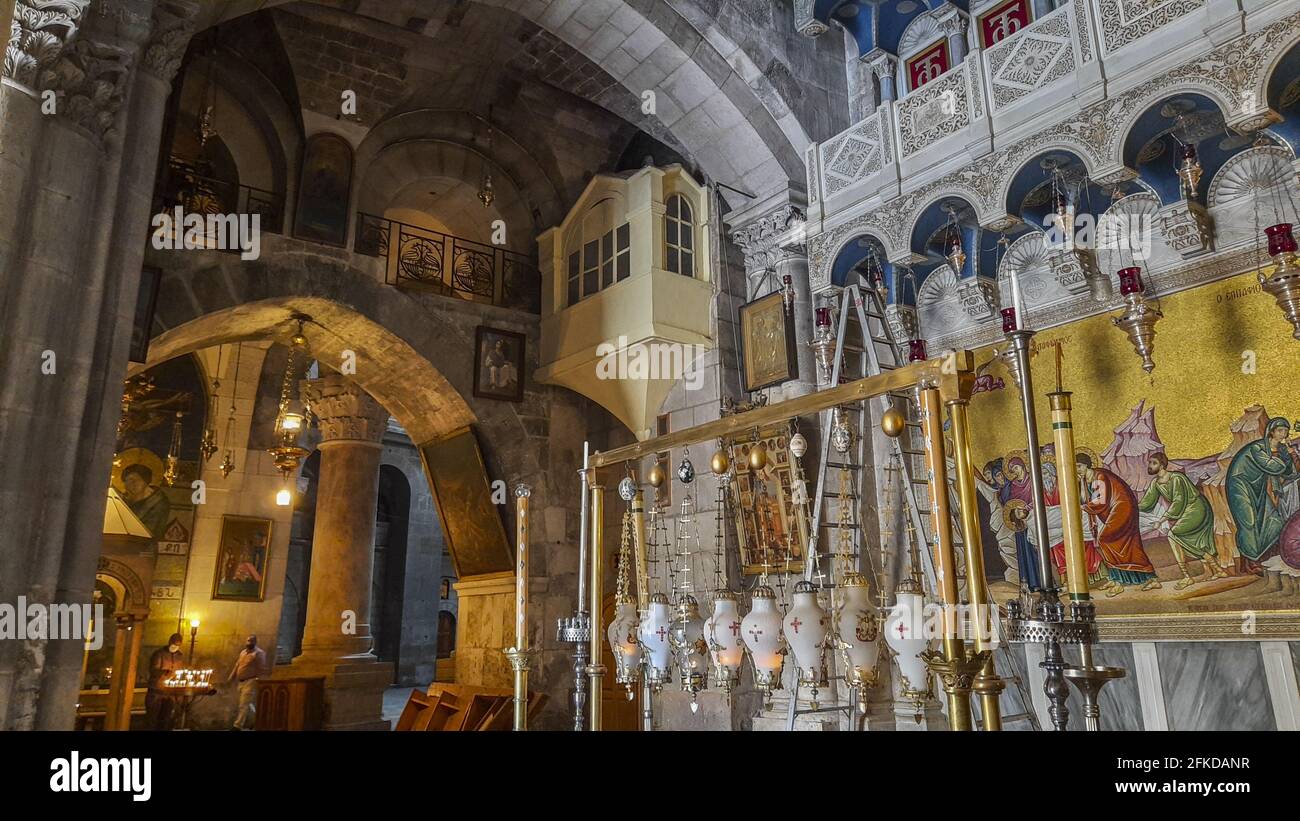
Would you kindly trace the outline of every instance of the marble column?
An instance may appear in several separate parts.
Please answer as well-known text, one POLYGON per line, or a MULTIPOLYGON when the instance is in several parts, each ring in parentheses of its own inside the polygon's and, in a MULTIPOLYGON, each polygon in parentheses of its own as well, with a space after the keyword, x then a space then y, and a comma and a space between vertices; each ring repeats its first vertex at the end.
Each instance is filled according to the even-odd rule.
MULTIPOLYGON (((89 603, 99 550, 103 507, 139 277, 159 133, 171 78, 189 33, 163 24, 163 18, 193 20, 198 3, 128 0, 109 3, 74 0, 42 7, 20 0, 14 7, 0 98, 0 320, 9 337, 0 357, 0 449, 10 457, 0 469, 0 529, 10 537, 0 547, 0 560, 8 570, 0 580, 0 601, 26 595, 32 602, 89 603)), ((28 653, 0 645, 0 729, 70 729, 73 725, 83 647, 77 640, 50 640, 28 653)))
POLYGON ((323 676, 326 682, 326 729, 388 729, 387 722, 381 721, 383 690, 393 682, 393 665, 379 662, 372 652, 370 628, 372 566, 382 441, 389 413, 350 379, 337 374, 300 383, 302 399, 319 421, 321 460, 317 491, 308 600, 301 655, 294 659, 286 674, 293 676, 323 676))

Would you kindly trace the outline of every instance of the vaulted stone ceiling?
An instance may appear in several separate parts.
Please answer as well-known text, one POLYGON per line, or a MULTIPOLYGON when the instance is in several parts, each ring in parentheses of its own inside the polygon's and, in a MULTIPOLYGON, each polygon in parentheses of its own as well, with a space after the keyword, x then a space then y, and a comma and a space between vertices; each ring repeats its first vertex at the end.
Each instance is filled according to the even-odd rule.
POLYGON ((791 6, 783 0, 381 0, 323 0, 284 5, 273 0, 233 0, 210 15, 224 19, 279 5, 274 15, 301 81, 302 104, 310 110, 337 111, 338 73, 350 62, 358 92, 374 109, 358 116, 366 126, 394 113, 418 107, 484 110, 490 101, 515 125, 546 121, 585 140, 582 156, 608 166, 638 130, 658 138, 714 179, 764 195, 803 183, 803 152, 812 142, 838 132, 848 123, 842 47, 834 38, 806 39, 793 31, 791 6), (316 40, 321 24, 346 31, 342 42, 316 40), (647 115, 642 109, 644 91, 655 91, 657 110, 647 115), (536 88, 552 89, 569 97, 561 104, 536 88), (592 142, 604 140, 604 152, 591 150, 592 142))

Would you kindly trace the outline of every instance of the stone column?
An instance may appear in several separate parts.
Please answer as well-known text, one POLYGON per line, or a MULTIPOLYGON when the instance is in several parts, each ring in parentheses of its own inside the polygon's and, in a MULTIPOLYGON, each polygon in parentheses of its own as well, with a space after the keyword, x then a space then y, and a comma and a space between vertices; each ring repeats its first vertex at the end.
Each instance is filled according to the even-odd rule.
MULTIPOLYGON (((154 81, 156 105, 139 68, 147 51, 181 53, 189 34, 171 37, 165 45, 154 40, 160 13, 195 14, 198 3, 126 0, 110 3, 70 0, 56 5, 16 3, 0 94, 0 302, 0 323, 10 334, 0 357, 0 450, 11 457, 0 470, 0 530, 10 536, 0 548, 0 560, 8 571, 0 581, 0 601, 25 593, 32 602, 89 603, 99 549, 104 487, 108 477, 147 222, 147 199, 127 192, 151 189, 163 107, 171 76, 154 81)), ((11 646, 0 646, 0 728, 70 729, 74 718, 82 651, 80 642, 59 640, 20 654, 11 646)))
POLYGON ((798 378, 782 386, 784 398, 789 399, 812 392, 816 388, 817 376, 815 356, 811 347, 804 343, 812 337, 814 322, 813 304, 809 281, 809 262, 805 245, 799 244, 778 249, 777 262, 775 268, 776 280, 778 284, 784 283, 784 276, 788 274, 792 277, 795 293, 793 314, 798 366, 798 378))
POLYGON ((966 25, 964 20, 960 15, 954 14, 939 23, 940 29, 947 38, 950 55, 950 64, 954 67, 965 60, 968 50, 968 46, 966 38, 966 25))
POLYGON ((378 662, 373 652, 369 625, 371 582, 382 438, 388 419, 387 411, 349 379, 337 374, 300 383, 303 400, 319 421, 322 440, 306 621, 302 643, 303 654, 293 660, 288 676, 324 676, 326 692, 326 729, 388 729, 388 723, 381 720, 383 690, 393 682, 393 665, 378 662))
MULTIPOLYGON (((794 331, 796 343, 801 343, 812 337, 813 313, 810 291, 808 258, 804 241, 804 214, 800 208, 792 204, 785 204, 773 211, 744 223, 732 230, 731 235, 744 254, 749 288, 748 299, 752 300, 783 288, 783 275, 790 274, 796 295, 794 310, 794 331)), ((780 386, 781 395, 788 398, 805 394, 814 389, 816 378, 815 364, 811 350, 806 345, 797 344, 799 371, 798 378, 780 386)), ((780 396, 772 396, 774 402, 780 396)))
POLYGON ((897 100, 895 75, 899 61, 890 55, 882 53, 870 62, 870 67, 878 79, 880 86, 880 104, 897 100))

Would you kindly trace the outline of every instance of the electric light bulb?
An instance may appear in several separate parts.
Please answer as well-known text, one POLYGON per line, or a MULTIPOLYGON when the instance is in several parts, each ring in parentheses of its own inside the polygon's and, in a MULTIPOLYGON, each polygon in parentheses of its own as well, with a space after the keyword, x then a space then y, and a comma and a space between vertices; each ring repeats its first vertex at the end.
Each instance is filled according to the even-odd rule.
POLYGON ((290 491, 286 488, 283 488, 276 493, 276 502, 277 506, 288 506, 291 504, 292 498, 290 491))

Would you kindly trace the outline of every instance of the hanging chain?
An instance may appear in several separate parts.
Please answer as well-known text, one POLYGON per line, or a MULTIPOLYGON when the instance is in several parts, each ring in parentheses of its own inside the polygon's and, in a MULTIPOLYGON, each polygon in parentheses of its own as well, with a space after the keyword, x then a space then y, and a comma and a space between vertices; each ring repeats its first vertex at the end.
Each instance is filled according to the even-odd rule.
POLYGON ((629 599, 629 569, 632 559, 632 553, 631 549, 633 524, 630 507, 623 512, 621 539, 619 553, 615 592, 616 603, 629 599))

